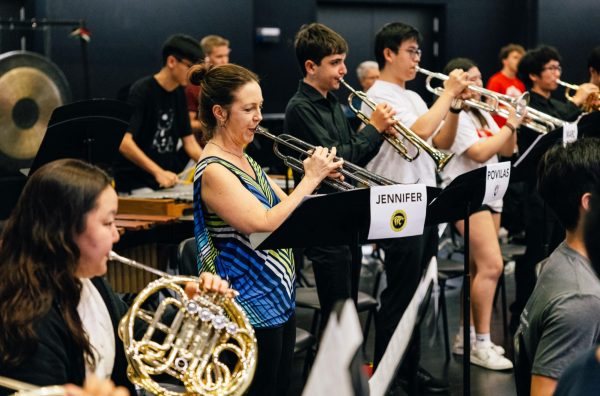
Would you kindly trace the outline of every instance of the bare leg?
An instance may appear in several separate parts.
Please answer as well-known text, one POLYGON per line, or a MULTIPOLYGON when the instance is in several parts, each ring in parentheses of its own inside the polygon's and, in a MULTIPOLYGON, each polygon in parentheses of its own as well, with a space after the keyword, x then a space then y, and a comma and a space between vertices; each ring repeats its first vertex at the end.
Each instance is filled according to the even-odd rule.
MULTIPOLYGON (((471 290, 471 301, 474 325, 477 333, 490 333, 492 307, 496 286, 502 270, 502 259, 499 244, 497 238, 497 227, 490 211, 480 211, 470 216, 471 290)), ((459 232, 464 236, 464 221, 459 221, 456 225, 459 232)))

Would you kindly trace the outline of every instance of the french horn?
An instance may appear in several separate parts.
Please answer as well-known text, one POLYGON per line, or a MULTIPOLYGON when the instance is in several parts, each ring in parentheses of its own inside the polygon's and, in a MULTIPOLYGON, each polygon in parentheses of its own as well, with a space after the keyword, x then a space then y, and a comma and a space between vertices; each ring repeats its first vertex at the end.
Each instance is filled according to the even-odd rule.
POLYGON ((242 395, 251 383, 257 362, 257 344, 254 331, 243 309, 231 298, 215 293, 206 293, 189 298, 184 290, 187 282, 198 282, 198 277, 186 276, 173 276, 110 252, 109 259, 158 274, 160 278, 148 284, 135 298, 128 312, 120 321, 118 332, 123 342, 128 363, 128 376, 131 382, 157 395, 177 396, 185 394, 200 395, 242 395), (174 391, 163 383, 165 375, 182 383, 185 389, 182 393, 174 391), (157 309, 153 312, 145 309, 145 303, 153 299, 161 291, 168 296, 161 299, 157 309))

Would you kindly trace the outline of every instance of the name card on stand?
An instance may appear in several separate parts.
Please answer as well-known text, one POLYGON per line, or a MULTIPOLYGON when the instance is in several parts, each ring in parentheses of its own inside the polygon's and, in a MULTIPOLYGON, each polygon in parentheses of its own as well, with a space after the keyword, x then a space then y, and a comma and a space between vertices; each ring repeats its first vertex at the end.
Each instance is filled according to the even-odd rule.
POLYGON ((511 165, 509 161, 493 164, 486 165, 486 188, 484 198, 482 204, 484 204, 501 199, 502 199, 507 190, 510 178, 511 165))
POLYGON ((427 199, 427 190, 424 184, 377 186, 370 188, 370 203, 371 221, 368 236, 368 240, 405 237, 422 234, 426 215, 427 199))

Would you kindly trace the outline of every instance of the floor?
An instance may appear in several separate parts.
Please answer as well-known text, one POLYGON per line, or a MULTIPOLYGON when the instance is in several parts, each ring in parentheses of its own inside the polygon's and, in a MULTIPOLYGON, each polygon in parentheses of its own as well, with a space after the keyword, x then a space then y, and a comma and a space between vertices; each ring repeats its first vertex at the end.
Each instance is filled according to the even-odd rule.
MULTIPOLYGON (((445 378, 449 381, 451 395, 463 395, 463 375, 462 356, 452 356, 448 363, 445 358, 442 323, 441 314, 436 323, 435 301, 438 291, 434 290, 428 310, 421 326, 422 344, 422 354, 421 365, 437 377, 445 378)), ((516 394, 513 371, 505 372, 500 372, 483 369, 471 364, 471 373, 470 377, 471 395, 479 395, 510 396, 516 394)), ((462 283, 462 277, 448 280, 446 294, 451 342, 458 329, 460 290, 462 283)), ((492 334, 492 340, 506 349, 508 358, 512 358, 513 354, 512 341, 503 332, 500 298, 499 297, 493 313, 492 334)), ((304 383, 302 376, 302 371, 304 360, 304 354, 298 354, 295 359, 293 377, 289 395, 301 395, 304 383)), ((368 292, 372 289, 372 273, 370 269, 369 256, 365 256, 363 268, 361 275, 361 290, 368 292)), ((297 313, 298 326, 310 330, 312 311, 298 308, 297 313)), ((505 272, 507 298, 509 306, 514 295, 514 278, 509 270, 505 272)), ((365 363, 371 362, 374 342, 374 329, 372 325, 367 340, 365 363)), ((309 263, 304 272, 310 280, 312 276, 309 263)), ((360 315, 363 323, 366 317, 366 312, 360 315)))

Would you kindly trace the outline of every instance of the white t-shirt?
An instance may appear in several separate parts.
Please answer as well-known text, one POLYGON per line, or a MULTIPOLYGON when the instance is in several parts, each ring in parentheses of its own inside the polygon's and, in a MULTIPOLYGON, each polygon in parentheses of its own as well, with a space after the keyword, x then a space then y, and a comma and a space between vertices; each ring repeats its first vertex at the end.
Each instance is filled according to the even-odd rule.
MULTIPOLYGON (((420 183, 436 187, 435 163, 427 153, 422 150, 419 156, 412 162, 405 160, 386 140, 382 145, 378 153, 366 166, 369 171, 401 183, 420 183)), ((377 103, 385 102, 391 105, 396 112, 396 118, 409 128, 417 119, 428 111, 427 105, 417 93, 403 88, 396 84, 380 80, 377 80, 369 90, 366 95, 377 103)), ((415 152, 415 147, 404 139, 402 139, 411 154, 415 152)), ((369 117, 372 111, 363 104, 361 109, 369 117)), ((431 144, 431 137, 427 142, 431 144)))
MULTIPOLYGON (((442 181, 442 186, 446 187, 453 179, 459 175, 486 165, 498 162, 498 156, 494 155, 484 163, 477 162, 467 157, 465 153, 468 149, 476 143, 498 133, 500 129, 489 113, 484 111, 480 112, 488 126, 483 128, 478 118, 470 111, 460 111, 456 135, 455 139, 450 149, 456 155, 448 163, 441 173, 442 181)), ((502 209, 502 200, 497 200, 486 204, 499 213, 502 209)))
POLYGON ((81 296, 77 309, 82 322, 84 331, 87 333, 94 355, 96 363, 96 368, 93 372, 86 364, 86 376, 90 374, 94 374, 101 379, 106 379, 111 377, 114 364, 116 344, 115 345, 114 331, 110 315, 104 301, 99 292, 89 279, 85 278, 81 278, 82 285, 81 296))

